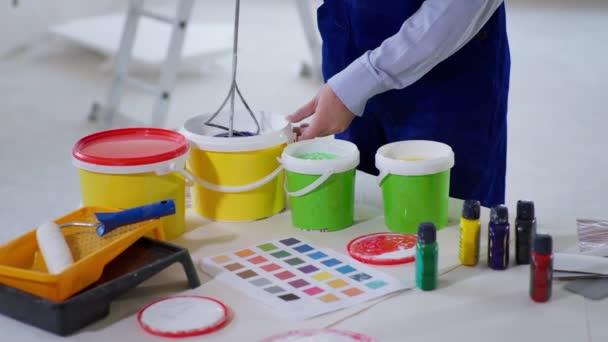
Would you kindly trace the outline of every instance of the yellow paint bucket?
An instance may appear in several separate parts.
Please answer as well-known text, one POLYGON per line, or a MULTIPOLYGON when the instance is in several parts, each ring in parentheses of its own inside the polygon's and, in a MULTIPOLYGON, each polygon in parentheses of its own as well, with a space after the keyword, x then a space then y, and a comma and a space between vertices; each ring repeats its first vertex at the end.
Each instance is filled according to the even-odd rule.
POLYGON ((187 182, 183 174, 189 151, 189 145, 184 136, 176 132, 157 128, 127 128, 99 132, 80 139, 75 145, 72 152, 73 163, 79 170, 83 206, 93 206, 117 208, 129 208, 167 199, 175 200, 176 214, 161 219, 166 239, 175 239, 185 231, 185 190, 187 182))
POLYGON ((188 171, 193 175, 194 185, 192 189, 192 209, 198 214, 206 218, 222 221, 247 221, 265 218, 275 215, 285 208, 285 202, 283 169, 278 160, 284 148, 293 138, 291 127, 284 117, 260 113, 257 118, 260 124, 260 134, 251 136, 227 137, 217 136, 225 134, 225 130, 205 125, 210 116, 198 116, 187 120, 181 132, 191 142, 191 154, 187 164, 188 171))

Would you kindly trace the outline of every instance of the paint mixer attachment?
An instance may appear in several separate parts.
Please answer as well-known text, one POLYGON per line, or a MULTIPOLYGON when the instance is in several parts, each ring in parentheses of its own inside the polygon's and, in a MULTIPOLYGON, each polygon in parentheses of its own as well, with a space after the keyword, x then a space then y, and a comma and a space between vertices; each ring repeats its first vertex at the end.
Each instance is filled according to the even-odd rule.
POLYGON ((222 133, 216 136, 225 137, 239 137, 257 135, 260 133, 260 125, 253 112, 244 98, 238 86, 236 79, 236 75, 238 55, 237 51, 238 47, 238 34, 239 26, 240 4, 240 0, 236 0, 235 11, 234 34, 233 45, 232 78, 230 88, 226 97, 223 101, 219 108, 205 123, 205 125, 221 129, 227 131, 227 133, 222 133), (234 130, 235 98, 237 94, 247 111, 255 123, 256 128, 255 132, 238 131, 234 130), (229 122, 228 127, 213 122, 225 107, 229 100, 230 104, 229 122))

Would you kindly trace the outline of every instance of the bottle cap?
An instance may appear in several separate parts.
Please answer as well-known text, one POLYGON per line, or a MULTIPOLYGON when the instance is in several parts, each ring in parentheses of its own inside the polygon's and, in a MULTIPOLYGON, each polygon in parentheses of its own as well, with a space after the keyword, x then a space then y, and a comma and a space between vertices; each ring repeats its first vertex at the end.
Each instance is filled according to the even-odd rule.
POLYGON ((507 224, 508 222, 508 208, 504 205, 500 204, 502 205, 497 205, 492 208, 491 210, 491 214, 490 218, 492 223, 499 224, 507 224))
POLYGON ((436 229, 435 225, 431 222, 424 222, 419 224, 418 231, 418 241, 422 243, 432 243, 436 241, 436 229))
POLYGON ((517 203, 517 219, 526 220, 533 220, 535 217, 535 212, 534 201, 520 200, 517 203))
POLYGON ((535 253, 544 254, 551 254, 552 252, 552 238, 550 235, 544 234, 537 234, 534 241, 534 251, 535 253))
POLYGON ((464 203, 462 211, 462 217, 466 219, 472 220, 476 220, 480 218, 480 202, 476 200, 466 200, 464 203))

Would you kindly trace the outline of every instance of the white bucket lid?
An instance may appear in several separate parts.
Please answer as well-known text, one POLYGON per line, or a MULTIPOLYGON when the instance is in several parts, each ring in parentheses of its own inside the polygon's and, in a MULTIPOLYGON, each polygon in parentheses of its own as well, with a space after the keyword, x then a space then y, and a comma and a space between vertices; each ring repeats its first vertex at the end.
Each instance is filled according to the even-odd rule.
POLYGON ((312 175, 320 175, 331 169, 334 173, 342 172, 356 168, 359 163, 360 155, 356 145, 347 141, 328 138, 318 138, 318 139, 302 141, 288 145, 284 150, 282 156, 282 163, 286 170, 298 173, 312 175), (337 159, 307 159, 297 158, 301 155, 308 153, 325 153, 337 155, 337 159))
MULTIPOLYGON (((262 112, 256 115, 260 125, 260 134, 255 136, 235 137, 216 137, 217 134, 226 133, 226 131, 219 128, 209 126, 204 124, 211 115, 202 115, 191 118, 185 122, 184 126, 180 131, 188 140, 192 145, 201 150, 219 152, 236 152, 260 150, 284 144, 293 141, 294 136, 291 125, 284 116, 265 113, 262 112)), ((256 127, 251 117, 244 113, 235 113, 235 124, 234 129, 240 131, 255 132, 256 127)), ((221 112, 213 122, 228 127, 228 119, 229 115, 221 112)))
POLYGON ((415 176, 435 174, 451 169, 454 165, 454 154, 450 146, 439 142, 420 140, 411 140, 392 143, 382 146, 377 152, 375 157, 376 163, 376 167, 384 174, 390 174, 406 176, 415 176), (399 158, 420 158, 423 160, 402 160, 399 158))

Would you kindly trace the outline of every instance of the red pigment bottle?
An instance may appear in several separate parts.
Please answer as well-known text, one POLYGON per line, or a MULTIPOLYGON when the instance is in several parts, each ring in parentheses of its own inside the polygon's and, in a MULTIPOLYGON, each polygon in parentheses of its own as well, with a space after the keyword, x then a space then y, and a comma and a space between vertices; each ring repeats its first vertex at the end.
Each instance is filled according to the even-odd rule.
POLYGON ((530 263, 530 297, 536 302, 546 302, 550 299, 552 291, 553 256, 552 249, 552 239, 550 235, 538 234, 535 238, 530 263))

